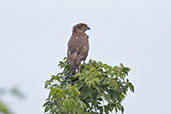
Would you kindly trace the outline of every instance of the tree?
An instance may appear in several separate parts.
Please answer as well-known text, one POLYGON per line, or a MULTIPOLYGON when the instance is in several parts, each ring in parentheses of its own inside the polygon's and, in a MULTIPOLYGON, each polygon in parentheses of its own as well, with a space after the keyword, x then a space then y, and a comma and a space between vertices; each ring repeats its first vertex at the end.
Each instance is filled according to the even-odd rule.
POLYGON ((64 60, 59 62, 59 67, 64 70, 56 75, 52 75, 50 79, 45 82, 45 88, 46 88, 50 90, 49 95, 44 105, 45 109, 45 113, 52 114, 104 114, 102 113, 109 114, 112 110, 124 112, 124 108, 122 104, 122 102, 126 96, 128 91, 128 89, 133 92, 134 92, 134 87, 131 82, 127 79, 128 72, 130 71, 130 68, 126 67, 122 64, 119 65, 121 66, 115 66, 113 67, 109 65, 105 64, 101 62, 97 62, 94 60, 89 60, 89 62, 81 65, 82 69, 80 73, 76 73, 73 77, 68 75, 69 67, 69 62, 67 58, 64 58, 64 60))
MULTIPOLYGON (((20 91, 17 87, 14 87, 9 90, 2 88, 0 89, 0 97, 2 97, 1 95, 8 94, 13 96, 17 96, 18 98, 23 99, 24 98, 24 94, 21 92, 20 91)), ((10 108, 6 103, 3 99, 2 101, 2 98, 0 98, 0 114, 12 114, 13 113, 10 108)))
POLYGON ((0 100, 0 113, 5 114, 9 114, 10 113, 9 108, 5 105, 4 101, 0 100))

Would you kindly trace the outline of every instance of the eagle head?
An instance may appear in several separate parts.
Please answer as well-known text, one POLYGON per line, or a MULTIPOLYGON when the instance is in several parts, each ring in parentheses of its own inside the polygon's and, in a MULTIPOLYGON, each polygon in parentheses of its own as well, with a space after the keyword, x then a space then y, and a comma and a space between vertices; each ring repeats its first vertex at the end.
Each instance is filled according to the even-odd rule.
POLYGON ((86 30, 90 30, 90 29, 87 24, 83 23, 78 23, 80 24, 76 24, 73 28, 73 32, 76 31, 80 31, 85 32, 86 30))

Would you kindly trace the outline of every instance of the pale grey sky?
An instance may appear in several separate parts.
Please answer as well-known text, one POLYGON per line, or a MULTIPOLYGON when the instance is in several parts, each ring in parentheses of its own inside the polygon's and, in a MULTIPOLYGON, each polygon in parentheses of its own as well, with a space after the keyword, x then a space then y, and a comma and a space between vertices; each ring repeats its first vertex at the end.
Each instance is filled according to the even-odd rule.
POLYGON ((16 114, 43 114, 43 110, 42 105, 47 97, 48 91, 44 87, 44 82, 51 77, 49 76, 57 73, 60 71, 57 67, 58 62, 66 56, 67 44, 72 31, 72 26, 80 22, 86 22, 92 30, 87 32, 90 42, 90 51, 87 59, 94 59, 98 61, 102 61, 106 63, 114 66, 122 63, 132 69, 129 75, 129 78, 135 87, 135 93, 129 93, 129 94, 123 103, 125 108, 125 114, 171 114, 170 108, 171 104, 171 84, 170 86, 171 78, 171 6, 171 1, 167 0, 83 0, 19 0, 1 0, 0 3, 0 87, 5 87, 9 88, 13 86, 18 86, 25 94, 27 98, 23 101, 19 101, 15 99, 5 97, 5 99, 9 104, 16 114))

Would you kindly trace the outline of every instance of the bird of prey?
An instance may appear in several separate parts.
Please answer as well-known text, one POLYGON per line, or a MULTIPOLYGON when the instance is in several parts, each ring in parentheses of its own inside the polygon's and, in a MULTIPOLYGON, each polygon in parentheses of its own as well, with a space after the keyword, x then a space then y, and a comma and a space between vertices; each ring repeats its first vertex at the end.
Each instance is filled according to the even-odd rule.
POLYGON ((80 65, 81 61, 85 61, 88 54, 89 47, 88 36, 85 32, 86 30, 90 30, 90 29, 87 24, 83 23, 79 23, 74 26, 73 27, 72 35, 68 43, 67 57, 68 57, 70 64, 69 75, 71 76, 75 74, 77 72, 75 71, 80 71, 81 67, 80 65))

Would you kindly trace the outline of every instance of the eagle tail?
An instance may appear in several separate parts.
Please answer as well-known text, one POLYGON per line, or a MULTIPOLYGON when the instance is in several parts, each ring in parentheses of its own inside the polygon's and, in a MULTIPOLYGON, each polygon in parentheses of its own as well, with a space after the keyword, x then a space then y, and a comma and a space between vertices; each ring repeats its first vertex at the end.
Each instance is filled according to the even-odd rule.
POLYGON ((76 73, 76 69, 77 69, 79 65, 71 64, 70 67, 69 71, 69 75, 72 76, 76 73))

